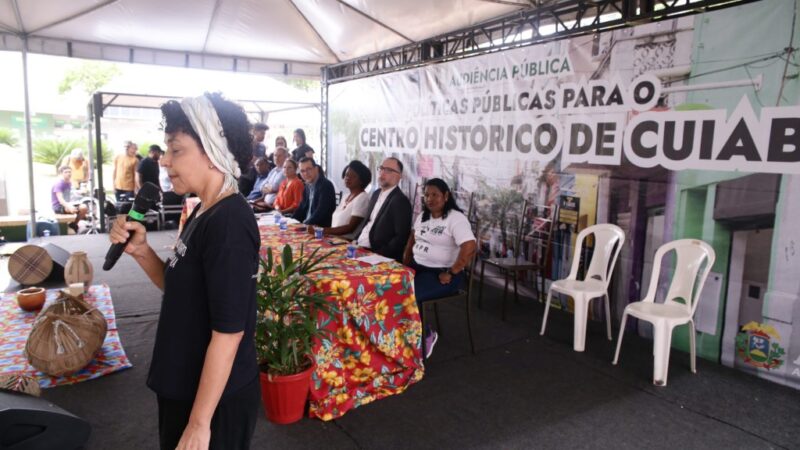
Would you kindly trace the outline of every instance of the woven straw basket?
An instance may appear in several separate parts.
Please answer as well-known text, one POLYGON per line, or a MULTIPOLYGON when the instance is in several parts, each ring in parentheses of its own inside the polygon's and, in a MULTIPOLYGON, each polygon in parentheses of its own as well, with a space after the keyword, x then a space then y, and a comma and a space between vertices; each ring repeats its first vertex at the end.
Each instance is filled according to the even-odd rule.
POLYGON ((39 370, 51 376, 62 376, 71 374, 85 367, 92 359, 104 342, 107 330, 107 323, 102 313, 88 304, 80 297, 74 297, 62 291, 57 301, 39 314, 26 343, 25 351, 30 364, 39 370))

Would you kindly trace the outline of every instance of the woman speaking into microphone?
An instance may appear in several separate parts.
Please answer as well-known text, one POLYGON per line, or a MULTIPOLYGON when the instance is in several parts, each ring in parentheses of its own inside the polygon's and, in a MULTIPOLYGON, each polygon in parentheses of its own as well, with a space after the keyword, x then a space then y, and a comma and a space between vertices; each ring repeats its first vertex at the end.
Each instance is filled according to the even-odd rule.
POLYGON ((160 161, 167 170, 176 194, 195 193, 201 201, 188 218, 171 257, 163 262, 148 244, 144 227, 136 222, 126 222, 121 217, 114 224, 109 236, 113 244, 128 241, 125 251, 135 259, 156 286, 164 292, 147 386, 157 394, 160 448, 248 448, 254 430, 260 396, 254 338, 256 311, 256 291, 260 238, 252 210, 237 188, 237 179, 251 158, 252 144, 249 123, 243 108, 217 94, 206 95, 167 102, 161 106, 167 151, 160 161))

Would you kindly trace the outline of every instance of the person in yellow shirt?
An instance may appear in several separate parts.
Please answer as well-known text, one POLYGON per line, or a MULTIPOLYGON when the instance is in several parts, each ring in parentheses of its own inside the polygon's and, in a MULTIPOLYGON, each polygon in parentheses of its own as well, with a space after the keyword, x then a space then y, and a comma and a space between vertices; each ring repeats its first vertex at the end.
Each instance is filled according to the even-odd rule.
POLYGON ((70 156, 66 159, 62 165, 70 168, 72 173, 70 181, 73 189, 79 189, 81 183, 88 181, 89 175, 89 167, 88 162, 84 157, 83 152, 80 148, 76 148, 71 151, 70 156))
POLYGON ((137 144, 129 141, 126 144, 125 154, 116 155, 114 162, 114 168, 113 175, 115 194, 117 201, 123 201, 123 196, 127 197, 131 201, 135 194, 135 175, 138 162, 136 155, 138 148, 137 144))

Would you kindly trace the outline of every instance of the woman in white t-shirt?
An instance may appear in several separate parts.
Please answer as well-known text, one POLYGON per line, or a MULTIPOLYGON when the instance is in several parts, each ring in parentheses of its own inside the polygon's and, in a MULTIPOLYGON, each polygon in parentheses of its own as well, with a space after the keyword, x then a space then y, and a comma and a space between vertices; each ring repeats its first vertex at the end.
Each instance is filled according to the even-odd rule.
MULTIPOLYGON (((425 183, 423 195, 423 209, 414 224, 412 232, 404 252, 404 263, 415 269, 415 290, 417 303, 421 312, 423 301, 443 297, 456 293, 464 278, 464 271, 476 250, 476 240, 469 221, 457 204, 446 182, 438 178, 432 178, 425 183)), ((438 338, 437 333, 431 329, 426 329, 426 357, 429 357, 438 338)))
POLYGON ((369 195, 364 191, 371 181, 371 173, 368 167, 358 160, 354 160, 348 164, 342 174, 345 185, 349 191, 349 195, 341 200, 332 216, 331 226, 323 229, 325 235, 340 236, 351 240, 355 231, 367 216, 369 205, 369 195))

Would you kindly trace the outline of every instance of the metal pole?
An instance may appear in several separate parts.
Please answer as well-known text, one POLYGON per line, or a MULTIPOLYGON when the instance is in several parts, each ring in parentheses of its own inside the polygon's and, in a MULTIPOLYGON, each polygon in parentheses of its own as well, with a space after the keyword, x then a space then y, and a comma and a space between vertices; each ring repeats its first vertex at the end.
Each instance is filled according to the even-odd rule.
POLYGON ((102 94, 97 93, 93 94, 92 110, 94 121, 96 160, 98 183, 98 195, 100 223, 100 231, 106 232, 105 219, 105 195, 103 179, 103 172, 102 168, 103 164, 101 132, 101 118, 103 113, 102 94))
POLYGON ((36 221, 35 198, 34 186, 33 161, 32 139, 31 122, 29 100, 28 72, 27 63, 27 53, 28 41, 27 36, 23 36, 22 60, 23 64, 24 100, 24 110, 26 130, 26 142, 28 161, 28 174, 30 202, 31 235, 27 238, 35 237, 37 233, 36 221))
POLYGON ((89 234, 96 234, 98 231, 96 220, 98 219, 97 214, 102 205, 98 206, 100 204, 94 194, 96 185, 94 181, 95 173, 95 157, 93 153, 94 148, 93 141, 93 119, 92 106, 91 102, 87 106, 87 119, 86 119, 88 138, 88 144, 87 148, 89 167, 89 172, 88 185, 89 191, 88 196, 90 200, 90 204, 86 206, 90 207, 89 213, 91 216, 91 226, 89 234))

